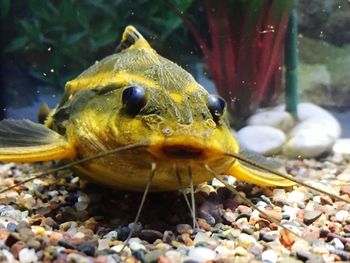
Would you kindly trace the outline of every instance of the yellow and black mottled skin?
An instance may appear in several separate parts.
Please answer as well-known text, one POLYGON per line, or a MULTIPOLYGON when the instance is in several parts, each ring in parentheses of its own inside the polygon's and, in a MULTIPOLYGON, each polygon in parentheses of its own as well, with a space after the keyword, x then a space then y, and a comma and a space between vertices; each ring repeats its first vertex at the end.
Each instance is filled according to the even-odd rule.
POLYGON ((174 63, 160 56, 133 26, 128 26, 125 30, 118 52, 94 64, 75 79, 66 84, 65 93, 58 107, 52 112, 44 124, 50 129, 48 141, 52 141, 51 145, 44 144, 37 148, 37 155, 29 153, 22 147, 5 147, 0 150, 0 160, 11 161, 35 161, 59 158, 79 159, 95 155, 101 152, 123 146, 140 143, 147 144, 147 147, 132 149, 88 162, 74 167, 75 171, 89 179, 111 187, 135 191, 142 191, 147 183, 152 163, 157 163, 156 174, 151 186, 151 191, 164 191, 180 189, 175 169, 177 167, 184 186, 189 184, 188 167, 192 170, 194 185, 210 180, 211 176, 204 168, 205 163, 218 174, 226 173, 246 181, 263 185, 288 186, 294 184, 279 177, 246 167, 224 154, 239 153, 239 146, 223 116, 216 119, 208 108, 208 92, 198 84, 190 74, 174 63), (123 107, 122 94, 127 87, 143 87, 146 95, 146 104, 137 114, 128 114, 123 107), (52 130, 61 135, 52 134, 52 130))
MULTIPOLYGON (((207 106, 207 91, 200 86, 190 74, 174 63, 158 55, 140 35, 133 45, 96 63, 75 79, 67 83, 65 97, 49 121, 52 128, 63 134, 67 133, 70 143, 74 145, 79 157, 90 156, 103 151, 126 145, 143 142, 151 145, 146 148, 127 151, 98 160, 76 167, 77 171, 101 183, 131 190, 143 190, 148 179, 152 161, 157 163, 157 172, 152 185, 152 190, 174 190, 179 188, 174 168, 175 163, 180 170, 183 182, 188 182, 188 165, 192 167, 194 183, 198 184, 207 180, 211 177, 202 167, 204 163, 208 163, 217 173, 222 173, 228 170, 234 160, 221 154, 238 150, 237 142, 232 136, 226 123, 222 120, 215 122, 207 106), (122 93, 124 89, 131 86, 137 86, 145 88, 147 103, 136 116, 132 116, 123 111, 122 98, 122 93), (188 158, 165 152, 172 146, 182 148, 184 152, 192 150, 194 154, 188 158)), ((134 28, 128 28, 134 32, 134 28)))

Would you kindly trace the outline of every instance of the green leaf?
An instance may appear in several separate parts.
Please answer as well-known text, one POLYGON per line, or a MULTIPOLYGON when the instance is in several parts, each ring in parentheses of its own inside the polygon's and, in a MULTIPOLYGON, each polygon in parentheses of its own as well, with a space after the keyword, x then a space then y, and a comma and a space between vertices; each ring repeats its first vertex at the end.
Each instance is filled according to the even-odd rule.
POLYGON ((12 40, 9 45, 5 48, 5 52, 10 53, 16 51, 20 49, 22 49, 27 45, 28 41, 28 40, 27 36, 20 36, 22 37, 18 37, 12 40))
POLYGON ((10 8, 10 0, 1 0, 0 4, 1 6, 1 17, 3 21, 7 16, 9 12, 10 8))
POLYGON ((67 42, 67 44, 74 44, 79 41, 86 35, 88 34, 84 31, 83 32, 79 32, 68 36, 66 40, 67 42))
POLYGON ((105 36, 100 38, 96 40, 91 41, 91 49, 94 51, 98 50, 100 48, 110 44, 116 41, 117 37, 117 35, 113 34, 106 34, 105 36))

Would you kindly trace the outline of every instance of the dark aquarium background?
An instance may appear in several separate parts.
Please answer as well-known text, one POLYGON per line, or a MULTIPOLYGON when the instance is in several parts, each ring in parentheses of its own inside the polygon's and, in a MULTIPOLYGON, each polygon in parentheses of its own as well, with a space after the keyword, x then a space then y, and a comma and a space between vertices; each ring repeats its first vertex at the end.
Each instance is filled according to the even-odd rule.
POLYGON ((233 115, 237 114, 244 121, 258 107, 274 106, 284 100, 283 59, 284 35, 288 21, 283 17, 295 7, 298 14, 298 46, 299 52, 298 79, 298 92, 300 101, 309 101, 331 110, 343 126, 343 133, 350 130, 350 2, 343 0, 323 0, 273 1, 236 0, 232 1, 204 1, 192 0, 147 1, 143 0, 129 1, 76 0, 46 1, 35 0, 19 1, 1 0, 1 75, 0 118, 27 118, 35 121, 39 106, 45 102, 52 108, 59 102, 66 81, 72 79, 96 61, 114 52, 125 26, 132 24, 147 38, 158 53, 174 61, 191 72, 198 81, 211 92, 219 92, 237 112, 230 111, 233 115), (273 50, 278 47, 276 38, 280 32, 282 41, 275 56, 273 50), (280 63, 279 70, 264 70, 275 63, 280 63), (208 49, 207 54, 203 48, 203 42, 208 49), (232 48, 226 43, 233 43, 232 48), (270 74, 271 78, 263 77, 270 74))

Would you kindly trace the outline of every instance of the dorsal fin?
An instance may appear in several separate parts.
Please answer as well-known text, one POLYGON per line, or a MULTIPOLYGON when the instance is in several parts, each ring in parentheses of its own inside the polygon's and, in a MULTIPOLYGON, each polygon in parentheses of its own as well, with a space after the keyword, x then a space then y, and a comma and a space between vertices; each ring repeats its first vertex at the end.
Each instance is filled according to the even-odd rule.
POLYGON ((146 48, 151 48, 151 47, 146 39, 140 34, 136 28, 130 25, 126 27, 122 36, 122 38, 117 48, 116 47, 116 52, 119 52, 126 49, 130 49, 135 48, 135 49, 146 48))
POLYGON ((44 124, 46 120, 49 115, 51 110, 47 104, 45 103, 44 103, 40 105, 38 113, 38 121, 40 124, 44 124))
POLYGON ((61 159, 73 159, 76 154, 74 149, 67 141, 65 137, 48 128, 41 124, 35 123, 28 120, 16 120, 8 119, 0 122, 0 161, 13 162, 28 162, 43 161, 61 159))

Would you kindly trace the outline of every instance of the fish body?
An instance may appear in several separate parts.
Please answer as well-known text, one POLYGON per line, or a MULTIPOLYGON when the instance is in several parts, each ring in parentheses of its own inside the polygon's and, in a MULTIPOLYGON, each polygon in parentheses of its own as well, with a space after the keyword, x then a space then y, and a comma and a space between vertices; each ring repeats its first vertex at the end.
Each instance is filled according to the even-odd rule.
POLYGON ((43 125, 24 121, 8 120, 0 123, 0 161, 36 161, 66 159, 77 160, 116 148, 140 143, 145 146, 127 150, 74 166, 73 170, 88 179, 111 187, 134 191, 142 191, 145 187, 152 164, 156 162, 157 170, 151 187, 151 191, 164 191, 180 189, 178 175, 185 186, 189 184, 188 170, 190 166, 195 186, 212 178, 203 166, 207 165, 217 174, 228 174, 245 181, 263 185, 289 186, 295 183, 272 174, 260 171, 244 165, 229 155, 238 154, 240 150, 236 139, 232 134, 225 117, 226 113, 224 100, 218 96, 209 94, 189 73, 176 64, 159 55, 133 26, 128 26, 125 30, 117 52, 94 64, 77 77, 66 84, 64 96, 58 106, 51 112, 43 125))

